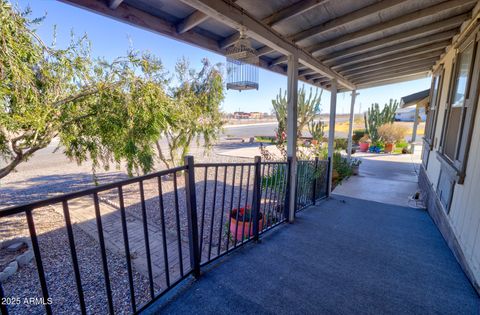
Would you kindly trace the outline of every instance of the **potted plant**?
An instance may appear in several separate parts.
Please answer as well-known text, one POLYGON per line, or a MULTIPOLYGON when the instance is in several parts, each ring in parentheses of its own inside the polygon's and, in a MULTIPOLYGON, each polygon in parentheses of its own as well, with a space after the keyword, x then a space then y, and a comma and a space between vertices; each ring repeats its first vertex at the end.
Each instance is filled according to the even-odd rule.
POLYGON ((369 148, 371 141, 368 135, 367 134, 363 134, 365 135, 359 139, 359 148, 361 152, 367 152, 369 148))
POLYGON ((316 122, 315 121, 311 121, 308 126, 308 129, 312 137, 311 144, 315 145, 319 145, 318 144, 324 136, 324 130, 325 126, 324 122, 320 121, 316 122))
MULTIPOLYGON (((235 240, 242 240, 242 238, 249 238, 253 233, 253 212, 250 206, 248 204, 245 208, 233 209, 230 213, 230 231, 232 236, 235 237, 235 240)), ((258 226, 259 232, 263 227, 263 214, 259 212, 259 217, 258 226)))
POLYGON ((384 153, 392 153, 395 149, 395 143, 403 141, 407 132, 406 128, 404 126, 396 125, 392 123, 386 123, 388 124, 381 125, 378 129, 378 133, 379 137, 385 144, 384 153))
POLYGON ((359 167, 362 162, 360 159, 352 159, 351 163, 352 169, 352 174, 354 175, 358 175, 359 173, 359 167))

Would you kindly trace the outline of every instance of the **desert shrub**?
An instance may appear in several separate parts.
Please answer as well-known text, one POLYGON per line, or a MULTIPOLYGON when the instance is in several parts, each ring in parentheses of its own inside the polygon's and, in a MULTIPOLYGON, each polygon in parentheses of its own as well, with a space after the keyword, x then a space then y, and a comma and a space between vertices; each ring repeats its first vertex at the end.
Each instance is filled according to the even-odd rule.
POLYGON ((406 127, 401 125, 391 123, 387 123, 382 125, 378 127, 378 135, 381 140, 387 143, 396 143, 404 139, 408 131, 406 127))
POLYGON ((346 150, 348 145, 348 140, 345 138, 336 138, 334 141, 334 146, 336 150, 346 150))

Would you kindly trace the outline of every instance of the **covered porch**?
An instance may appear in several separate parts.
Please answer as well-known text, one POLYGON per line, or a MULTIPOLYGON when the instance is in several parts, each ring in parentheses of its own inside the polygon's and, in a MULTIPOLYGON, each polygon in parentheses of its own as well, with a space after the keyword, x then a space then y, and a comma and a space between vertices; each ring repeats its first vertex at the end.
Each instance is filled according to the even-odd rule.
POLYGON ((295 223, 276 230, 264 236, 261 243, 246 247, 224 258, 219 262, 210 266, 198 281, 187 283, 169 295, 169 299, 158 302, 146 310, 147 314, 161 313, 168 314, 397 314, 476 314, 479 309, 479 298, 426 211, 347 197, 335 194, 331 199, 306 209, 298 214, 295 223))
MULTIPOLYGON (((297 161, 297 94, 299 80, 330 91, 330 119, 328 157, 333 158, 337 93, 352 92, 349 139, 350 149, 356 90, 430 76, 431 69, 464 29, 479 18, 480 3, 476 0, 426 1, 327 1, 169 0, 60 0, 221 54, 240 38, 240 31, 248 37, 259 57, 258 66, 288 76, 288 140, 288 160, 280 162, 255 161, 243 163, 194 163, 193 158, 185 159, 185 166, 5 210, 0 216, 25 214, 32 239, 42 296, 47 300, 56 284, 43 269, 41 251, 38 244, 32 212, 38 208, 54 206, 65 218, 65 248, 71 251, 70 289, 81 313, 87 314, 89 303, 100 303, 90 294, 100 286, 83 286, 85 273, 78 262, 70 213, 75 211, 75 200, 83 197, 92 213, 88 221, 100 245, 97 273, 104 281, 103 313, 193 313, 197 314, 226 313, 259 313, 263 314, 322 313, 396 314, 405 313, 475 314, 479 309, 479 298, 427 211, 354 198, 332 192, 332 163, 325 161, 297 161), (112 239, 119 240, 120 258, 127 262, 123 269, 125 293, 112 296, 108 262, 113 260, 106 248, 104 236, 107 206, 112 208, 110 219, 117 224, 112 239), (253 226, 239 229, 247 234, 238 236, 238 213, 252 204, 249 220, 253 226), (137 270, 143 272, 145 288, 140 291, 134 282, 137 270), (101 204, 103 193, 115 196, 118 204, 101 204), (128 221, 129 216, 137 216, 142 224, 133 229, 128 221), (173 188, 167 192, 161 190, 168 178, 173 188), (128 311, 117 311, 117 304, 126 303, 128 311), (172 222, 172 233, 165 229, 166 218, 172 222), (160 226, 153 232, 149 231, 152 220, 160 226), (138 249, 140 256, 130 255, 130 247, 138 249), (307 176, 318 172, 322 180, 307 176), (232 230, 232 222, 236 222, 237 230, 232 230)), ((44 305, 47 314, 59 312, 57 306, 44 305)), ((6 295, 0 285, 0 297, 6 295)), ((9 313, 4 305, 1 313, 9 313)))

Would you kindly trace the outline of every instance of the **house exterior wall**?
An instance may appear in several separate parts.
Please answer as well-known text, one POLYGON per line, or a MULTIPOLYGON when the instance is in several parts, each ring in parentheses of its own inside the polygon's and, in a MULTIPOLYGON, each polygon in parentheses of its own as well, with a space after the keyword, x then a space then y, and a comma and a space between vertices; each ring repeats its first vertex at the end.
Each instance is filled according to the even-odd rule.
MULTIPOLYGON (((461 264, 476 289, 480 294, 480 107, 478 95, 473 129, 464 182, 460 184, 456 181, 453 187, 453 194, 450 205, 450 209, 446 209, 439 200, 439 191, 438 186, 440 175, 442 171, 442 163, 439 157, 439 149, 445 117, 445 112, 453 78, 454 59, 456 53, 455 49, 450 49, 438 64, 443 64, 444 69, 439 102, 437 108, 437 118, 432 149, 428 157, 428 163, 423 164, 419 179, 420 185, 425 194, 427 200, 428 210, 461 264)), ((478 80, 474 84, 479 84, 478 80)))

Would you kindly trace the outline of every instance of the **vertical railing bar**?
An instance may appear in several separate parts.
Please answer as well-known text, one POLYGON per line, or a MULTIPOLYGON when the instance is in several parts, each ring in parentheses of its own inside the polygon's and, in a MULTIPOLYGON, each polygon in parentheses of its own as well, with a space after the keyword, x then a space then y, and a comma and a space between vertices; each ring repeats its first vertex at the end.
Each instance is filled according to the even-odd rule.
MULTIPOLYGON (((261 214, 260 212, 261 198, 261 193, 262 195, 261 188, 261 160, 260 156, 255 156, 255 163, 254 186, 252 214, 250 216, 250 225, 253 226, 253 240, 257 243, 259 240, 259 234, 260 226, 259 226, 261 214), (253 219, 253 224, 252 222, 253 219)), ((264 217, 263 220, 267 220, 264 217)))
MULTIPOLYGON (((246 226, 245 218, 245 214, 247 210, 248 204, 248 200, 245 199, 245 201, 244 206, 245 210, 242 223, 242 238, 241 242, 242 244, 245 240, 245 224, 246 226)), ((243 185, 243 182, 241 182, 240 185, 239 204, 238 203, 240 209, 241 202, 242 192, 243 185)), ((247 182, 246 189, 247 192, 248 190, 249 182, 247 182)), ((244 167, 242 167, 241 171, 243 176, 244 168, 244 167)), ((251 174, 248 174, 247 179, 248 177, 251 174)))
POLYGON ((318 164, 318 157, 315 157, 314 171, 313 174, 312 197, 312 201, 313 205, 315 205, 317 198, 316 199, 317 182, 318 164))
POLYGON ((7 303, 3 303, 5 297, 3 289, 1 282, 0 283, 0 313, 3 315, 8 315, 8 312, 7 303))
MULTIPOLYGON (((265 192, 263 195, 262 187, 260 185, 260 192, 258 196, 260 200, 260 206, 258 210, 261 214, 262 212, 264 222, 264 226, 268 227, 268 212, 267 214, 268 208, 267 200, 268 198, 268 190, 270 182, 269 183, 270 178, 266 181, 266 185, 265 192), (264 195, 265 203, 263 205, 263 213, 261 208, 262 202, 261 204, 262 196, 264 195)), ((267 168, 267 178, 269 175, 270 164, 260 164, 260 184, 265 176, 265 171, 267 168)), ((250 225, 250 226, 252 230, 251 232, 253 232, 253 226, 252 221, 250 225)), ((255 186, 255 179, 254 181, 254 188, 255 186)), ((253 201, 252 204, 254 203, 253 201)))
MULTIPOLYGON (((245 206, 244 204, 245 209, 247 208, 248 204, 249 191, 250 181, 250 177, 251 167, 249 164, 248 168, 247 179, 245 193, 245 206)), ((243 222, 243 227, 245 230, 245 222, 243 222)), ((253 205, 253 199, 252 201, 252 207, 253 205)))
POLYGON ((177 240, 179 259, 180 275, 183 279, 184 274, 183 261, 182 242, 181 238, 180 225, 179 203, 178 193, 177 178, 177 172, 176 172, 174 173, 173 173, 174 195, 174 203, 176 219, 177 235, 177 240))
POLYGON ((284 212, 279 215, 283 216, 283 219, 287 219, 286 215, 285 210, 288 209, 288 205, 285 202, 288 190, 288 187, 287 187, 289 179, 288 177, 289 175, 289 166, 288 162, 285 166, 284 164, 284 170, 283 175, 284 173, 283 181, 282 194, 281 199, 284 203, 283 208, 284 212))
POLYGON ((77 254, 75 246, 74 235, 73 233, 67 199, 62 202, 63 211, 65 219, 69 244, 74 272, 77 290, 80 305, 81 313, 86 315, 86 308, 82 286, 77 254))
POLYGON ((147 221, 147 217, 145 199, 143 180, 140 180, 139 183, 141 202, 142 217, 144 233, 144 238, 146 251, 147 261, 147 265, 149 281, 150 293, 152 300, 155 296, 154 291, 153 276, 152 267, 150 247, 149 236, 147 221))
POLYGON ((186 199, 187 213, 188 227, 189 241, 190 263, 191 268, 193 271, 194 278, 200 278, 200 268, 201 258, 198 237, 198 224, 196 192, 195 171, 194 156, 186 156, 184 162, 187 168, 185 175, 185 187, 186 199))
MULTIPOLYGON (((268 209, 269 211, 267 199, 269 200, 268 195, 270 182, 271 178, 268 176, 270 176, 270 168, 271 164, 259 164, 261 165, 260 178, 260 183, 265 176, 269 177, 266 182, 266 187, 264 193, 265 194, 262 193, 262 189, 260 189, 259 197, 261 202, 262 198, 262 194, 264 197, 265 201, 263 204, 263 213, 261 207, 262 203, 260 202, 259 212, 263 214, 264 226, 268 227, 269 214, 268 209)), ((253 224, 249 224, 252 228, 253 231, 253 224)), ((270 186, 270 190, 271 192, 271 188, 270 186)))
MULTIPOLYGON (((331 165, 332 162, 330 157, 329 156, 327 161, 326 182, 327 182, 326 189, 326 196, 329 197, 331 196, 329 194, 330 190, 330 183, 331 185, 329 178, 329 172, 331 165)), ((332 183, 333 185, 333 180, 332 183)))
POLYGON ((301 208, 305 208, 307 195, 308 195, 308 192, 306 188, 308 185, 307 186, 308 179, 307 175, 309 163, 308 161, 304 163, 304 171, 302 177, 302 188, 303 192, 302 197, 302 203, 303 207, 301 208))
POLYGON ((157 177, 159 196, 159 204, 161 219, 162 240, 163 246, 164 265, 165 269, 165 274, 167 287, 170 287, 170 273, 169 271, 168 252, 166 236, 165 215, 164 207, 163 194, 161 179, 160 175, 157 177))
POLYGON ((226 251, 228 251, 230 242, 231 232, 230 230, 231 226, 231 213, 233 209, 235 183, 236 171, 236 164, 233 168, 232 185, 231 196, 230 201, 229 218, 228 223, 227 238, 226 251))
MULTIPOLYGON (((26 212, 26 216, 29 230, 30 236, 32 243, 38 273, 43 297, 44 301, 49 301, 49 294, 42 261, 37 237, 33 218, 32 213, 32 209, 28 209, 26 212)), ((51 304, 45 303, 46 314, 52 314, 51 304)))
POLYGON ((202 258, 203 254, 203 247, 204 229, 204 225, 206 206, 206 198, 208 174, 208 168, 209 167, 205 166, 204 171, 204 180, 203 195, 202 212, 200 234, 199 246, 200 250, 200 259, 202 258))
POLYGON ((310 200, 309 199, 309 195, 310 187, 309 183, 310 177, 309 178, 310 161, 309 161, 305 163, 305 168, 303 178, 304 193, 303 200, 304 208, 309 205, 310 200))
POLYGON ((95 192, 93 195, 95 212, 97 228, 99 239, 101 253, 105 284, 107 296, 108 304, 109 314, 114 314, 113 300, 108 267, 108 263, 106 253, 106 248, 105 244, 103 231, 103 227, 100 210, 98 194, 95 192))
POLYGON ((218 166, 215 166, 214 185, 213 202, 212 206, 211 221, 209 239, 208 259, 209 261, 211 258, 211 252, 212 244, 213 232, 215 215, 216 201, 217 188, 218 174, 218 166))
POLYGON ((294 210, 295 214, 298 210, 299 202, 299 196, 301 196, 301 188, 299 184, 299 179, 301 175, 302 167, 301 169, 302 163, 303 162, 299 161, 297 163, 297 170, 296 183, 295 188, 296 186, 295 197, 295 208, 294 210))
POLYGON ((119 205, 120 203, 121 223, 122 227, 124 242, 125 252, 127 263, 128 279, 129 281, 130 295, 133 312, 136 312, 136 307, 134 287, 133 278, 133 272, 132 268, 130 251, 127 226, 125 208, 124 203, 123 188, 120 184, 118 187, 119 205))
POLYGON ((249 165, 248 164, 247 179, 245 194, 245 209, 248 205, 249 192, 250 178, 250 174, 251 166, 249 165))
MULTIPOLYGON (((276 190, 276 175, 274 175, 274 171, 272 172, 270 172, 270 168, 274 168, 272 169, 275 170, 274 165, 269 165, 269 169, 268 171, 271 176, 272 185, 273 185, 270 189, 269 201, 268 210, 268 215, 270 219, 271 217, 271 222, 272 226, 274 222, 273 218, 275 212, 272 205, 272 201, 273 191, 276 190)), ((273 204, 274 206, 274 201, 273 204)))
POLYGON ((307 205, 308 193, 307 187, 309 186, 308 183, 308 171, 309 163, 308 161, 304 163, 304 169, 302 177, 302 182, 303 190, 302 199, 303 209, 307 205))
POLYGON ((286 222, 290 221, 289 217, 290 209, 290 202, 291 182, 292 161, 292 158, 287 156, 286 182, 286 189, 284 197, 284 215, 286 222))
POLYGON ((221 244, 222 244, 221 240, 222 238, 223 222, 223 218, 225 214, 225 196, 226 192, 227 174, 227 166, 225 166, 224 169, 224 182, 223 186, 222 203, 222 209, 220 218, 219 235, 218 243, 217 254, 218 255, 220 254, 221 244))
POLYGON ((235 240, 234 247, 237 247, 237 243, 238 227, 238 222, 240 209, 241 199, 242 188, 243 182, 243 178, 244 166, 242 165, 240 169, 240 179, 239 192, 238 205, 236 213, 236 219, 235 236, 235 240))
POLYGON ((280 164, 276 164, 273 166, 275 175, 274 180, 275 194, 275 198, 273 202, 272 218, 274 215, 275 220, 275 224, 277 224, 279 222, 278 213, 278 201, 280 194, 280 186, 279 179, 278 177, 280 164))

